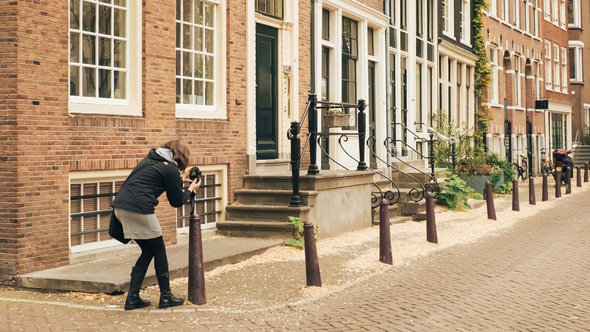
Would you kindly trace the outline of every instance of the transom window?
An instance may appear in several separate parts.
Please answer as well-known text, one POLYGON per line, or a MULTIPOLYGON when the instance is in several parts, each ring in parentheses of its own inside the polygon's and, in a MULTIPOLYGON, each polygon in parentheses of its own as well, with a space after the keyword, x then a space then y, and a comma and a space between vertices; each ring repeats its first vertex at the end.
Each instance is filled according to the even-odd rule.
POLYGON ((70 96, 83 97, 89 99, 106 99, 125 100, 128 95, 129 55, 129 4, 127 0, 103 0, 99 1, 87 0, 70 0, 70 80, 69 89, 70 96))
POLYGON ((176 103, 194 105, 214 105, 215 97, 215 4, 209 1, 199 0, 176 0, 176 103))
POLYGON ((260 13, 269 16, 277 18, 283 18, 283 0, 255 0, 255 10, 260 13))

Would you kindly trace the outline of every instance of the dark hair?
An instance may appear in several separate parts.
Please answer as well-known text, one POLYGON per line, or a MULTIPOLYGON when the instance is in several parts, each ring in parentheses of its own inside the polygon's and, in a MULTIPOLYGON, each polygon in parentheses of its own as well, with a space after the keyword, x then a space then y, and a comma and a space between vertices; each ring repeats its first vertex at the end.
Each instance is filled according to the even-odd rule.
POLYGON ((190 157, 190 150, 189 146, 183 143, 176 139, 177 140, 172 140, 165 143, 160 146, 163 148, 167 148, 172 152, 174 160, 176 161, 180 170, 183 171, 185 170, 189 163, 190 157))

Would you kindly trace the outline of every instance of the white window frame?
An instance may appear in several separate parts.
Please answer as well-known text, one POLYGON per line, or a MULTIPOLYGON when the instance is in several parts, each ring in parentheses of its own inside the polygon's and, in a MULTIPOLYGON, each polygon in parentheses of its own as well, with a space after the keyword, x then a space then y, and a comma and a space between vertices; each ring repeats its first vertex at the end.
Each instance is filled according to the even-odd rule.
POLYGON ((514 57, 514 62, 515 90, 515 100, 514 105, 516 106, 520 106, 521 104, 522 96, 521 85, 522 87, 521 78, 521 60, 520 56, 516 55, 514 57))
MULTIPOLYGON (((176 118, 209 119, 227 119, 227 108, 226 101, 227 97, 226 80, 227 71, 226 66, 226 24, 227 18, 226 1, 212 0, 204 0, 215 5, 214 24, 214 80, 214 98, 213 105, 176 104, 176 118)), ((175 84, 178 77, 175 74, 175 84)), ((182 48, 175 48, 175 50, 182 50, 182 48)), ((177 23, 182 21, 175 20, 177 23)))
POLYGON ((454 32, 454 0, 442 0, 445 1, 445 5, 443 9, 443 13, 440 14, 443 15, 443 34, 450 38, 455 39, 454 32))
POLYGON ((567 22, 566 24, 567 16, 567 9, 565 0, 561 0, 560 5, 560 28, 564 30, 567 30, 567 22))
POLYGON ((470 38, 471 40, 471 19, 470 0, 462 0, 461 3, 461 42, 466 45, 471 46, 470 38))
POLYGON ((520 4, 522 0, 514 0, 514 25, 518 28, 520 28, 520 4))
MULTIPOLYGON (((554 25, 559 26, 559 16, 558 18, 559 12, 559 1, 561 0, 551 0, 552 2, 552 10, 551 8, 552 13, 551 18, 552 16, 552 22, 554 25)), ((545 0, 547 1, 549 0, 545 0)))
POLYGON ((552 61, 552 51, 551 44, 549 41, 545 41, 545 59, 544 63, 545 69, 545 74, 546 90, 552 91, 553 90, 552 79, 553 73, 552 75, 553 67, 551 59, 552 61))
POLYGON ((555 44, 553 46, 553 51, 554 71, 553 73, 554 77, 553 81, 554 85, 554 91, 559 92, 561 88, 561 82, 560 77, 561 73, 560 62, 560 50, 559 45, 555 44))
POLYGON ((567 70, 568 52, 566 48, 565 47, 561 47, 561 68, 562 92, 565 94, 569 93, 568 92, 568 88, 569 74, 567 70))
POLYGON ((581 21, 580 0, 572 0, 573 4, 573 22, 568 22, 568 27, 573 28, 581 28, 581 21))
POLYGON ((549 22, 551 21, 551 0, 545 0, 543 1, 544 5, 544 19, 549 22))
POLYGON ((493 16, 497 16, 497 1, 499 0, 490 0, 489 10, 489 14, 493 16))
POLYGON ((498 56, 497 49, 493 48, 491 48, 491 57, 492 79, 492 95, 491 102, 496 104, 499 103, 499 79, 498 60, 498 56))
POLYGON ((503 13, 503 20, 508 23, 509 23, 509 0, 504 0, 503 13))
MULTIPOLYGON (((575 78, 570 78, 570 82, 580 83, 584 83, 583 76, 583 50, 584 44, 579 41, 570 41, 569 44, 570 52, 572 51, 574 52, 575 66, 575 78)), ((570 62, 570 66, 572 65, 570 62)), ((569 78, 569 73, 568 76, 569 78)))
POLYGON ((532 32, 534 36, 538 36, 539 30, 539 15, 540 9, 538 6, 538 0, 535 0, 535 2, 533 5, 533 32, 532 32))
MULTIPOLYGON (((126 41, 126 62, 127 68, 125 92, 127 98, 123 99, 75 96, 69 96, 69 102, 68 109, 69 113, 138 116, 142 116, 142 35, 141 31, 142 23, 142 3, 139 1, 133 1, 127 0, 127 6, 125 28, 128 34, 126 41)), ((71 67, 68 55, 68 79, 71 67)), ((96 3, 100 3, 98 0, 88 2, 96 3)), ((72 44, 68 36, 68 45, 72 44)), ((94 65, 91 67, 98 67, 98 65, 94 65)), ((98 63, 98 55, 96 60, 98 63)))

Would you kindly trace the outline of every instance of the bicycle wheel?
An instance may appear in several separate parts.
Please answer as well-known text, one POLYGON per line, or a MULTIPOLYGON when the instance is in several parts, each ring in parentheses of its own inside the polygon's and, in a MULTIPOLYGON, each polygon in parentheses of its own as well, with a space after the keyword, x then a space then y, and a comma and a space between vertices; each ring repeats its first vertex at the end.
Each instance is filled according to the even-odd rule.
POLYGON ((528 164, 526 160, 527 159, 523 159, 521 163, 522 164, 521 169, 522 167, 522 180, 525 181, 528 177, 528 164))

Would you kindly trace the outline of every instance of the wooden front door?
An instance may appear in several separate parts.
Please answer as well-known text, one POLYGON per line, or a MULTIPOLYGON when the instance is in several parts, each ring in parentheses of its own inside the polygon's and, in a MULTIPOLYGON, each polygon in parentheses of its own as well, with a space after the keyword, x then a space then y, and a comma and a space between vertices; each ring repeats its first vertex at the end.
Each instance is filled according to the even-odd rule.
POLYGON ((277 68, 278 62, 277 39, 278 33, 277 29, 257 23, 256 28, 256 127, 257 159, 276 159, 278 156, 278 138, 277 134, 278 120, 278 107, 277 103, 278 95, 278 72, 277 68))

